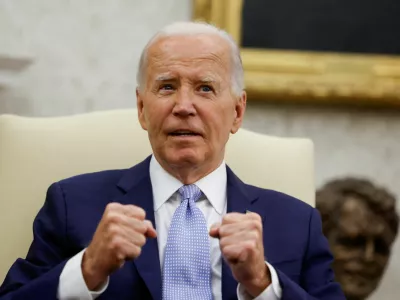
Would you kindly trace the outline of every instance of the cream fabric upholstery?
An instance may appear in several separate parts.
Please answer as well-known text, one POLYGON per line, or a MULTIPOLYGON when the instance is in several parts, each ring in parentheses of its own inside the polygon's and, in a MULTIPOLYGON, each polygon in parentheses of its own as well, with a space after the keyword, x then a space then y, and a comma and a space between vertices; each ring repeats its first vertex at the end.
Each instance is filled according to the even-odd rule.
MULTIPOLYGON (((108 169, 127 168, 141 161, 149 155, 151 151, 146 132, 142 130, 137 120, 137 110, 131 109, 84 114, 73 116, 50 118, 30 118, 7 115, 0 116, 0 282, 2 282, 7 271, 16 258, 25 256, 32 239, 32 223, 34 218, 44 201, 46 191, 50 184, 61 179, 78 174, 108 169)), ((289 139, 265 136, 242 129, 237 134, 232 136, 228 144, 226 160, 230 166, 244 181, 261 187, 278 190, 294 196, 314 206, 313 147, 311 141, 304 139, 289 139)))

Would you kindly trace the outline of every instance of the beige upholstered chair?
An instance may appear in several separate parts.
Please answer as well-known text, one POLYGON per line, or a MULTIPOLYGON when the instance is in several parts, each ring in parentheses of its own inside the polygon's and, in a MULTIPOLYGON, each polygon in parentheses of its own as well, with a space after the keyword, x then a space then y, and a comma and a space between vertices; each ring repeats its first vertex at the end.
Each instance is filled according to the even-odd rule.
MULTIPOLYGON (((137 120, 137 111, 132 109, 92 113, 74 116, 50 118, 29 118, 7 115, 0 116, 0 283, 2 282, 7 271, 16 258, 25 256, 32 239, 32 223, 34 218, 44 201, 46 190, 51 183, 73 175, 107 169, 127 168, 141 161, 151 153, 146 132, 142 130, 137 120)), ((303 139, 289 139, 266 136, 254 133, 241 129, 237 134, 232 136, 227 148, 226 161, 237 174, 246 182, 266 188, 278 190, 294 196, 314 206, 313 147, 311 141, 303 139)))

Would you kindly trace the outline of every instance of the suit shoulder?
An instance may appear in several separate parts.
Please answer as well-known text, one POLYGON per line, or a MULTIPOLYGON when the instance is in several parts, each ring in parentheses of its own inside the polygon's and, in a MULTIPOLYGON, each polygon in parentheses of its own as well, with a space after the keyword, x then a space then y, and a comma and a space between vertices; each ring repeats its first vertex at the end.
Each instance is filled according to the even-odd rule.
POLYGON ((90 186, 99 186, 97 187, 104 186, 102 187, 109 186, 115 186, 121 178, 126 169, 121 169, 119 170, 108 170, 96 172, 88 173, 77 175, 64 179, 63 179, 58 182, 61 186, 66 187, 75 187, 77 188, 83 186, 87 187, 90 186))
POLYGON ((290 217, 296 217, 303 216, 309 218, 314 209, 311 205, 299 199, 284 193, 275 190, 265 189, 249 185, 247 185, 249 189, 256 193, 261 201, 265 202, 266 205, 268 205, 268 209, 272 209, 278 212, 281 212, 290 217))

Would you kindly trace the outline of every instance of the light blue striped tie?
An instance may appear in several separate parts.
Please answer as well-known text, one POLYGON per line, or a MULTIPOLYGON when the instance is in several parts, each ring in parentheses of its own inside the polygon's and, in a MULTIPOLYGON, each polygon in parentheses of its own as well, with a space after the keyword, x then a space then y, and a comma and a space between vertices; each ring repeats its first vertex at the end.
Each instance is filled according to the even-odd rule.
POLYGON ((163 279, 163 300, 207 300, 212 299, 211 276, 210 244, 206 221, 200 209, 196 207, 195 202, 201 197, 202 192, 195 184, 182 186, 179 190, 182 200, 181 204, 176 210, 173 216, 169 230, 165 252, 163 279))

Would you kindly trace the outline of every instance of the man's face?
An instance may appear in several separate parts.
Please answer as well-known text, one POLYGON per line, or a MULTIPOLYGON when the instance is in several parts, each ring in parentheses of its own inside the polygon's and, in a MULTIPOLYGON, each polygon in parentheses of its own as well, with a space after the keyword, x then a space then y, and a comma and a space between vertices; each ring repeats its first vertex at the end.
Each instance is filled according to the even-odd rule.
POLYGON ((235 133, 239 128, 242 121, 246 103, 245 93, 240 96, 234 96, 232 92, 232 69, 229 44, 217 35, 192 35, 190 36, 180 36, 164 37, 155 42, 148 50, 145 86, 137 91, 137 104, 140 122, 143 128, 148 131, 149 138, 156 158, 163 164, 176 168, 191 166, 202 168, 210 172, 222 162, 226 143, 230 133, 235 133))
POLYGON ((354 300, 366 299, 377 287, 381 279, 389 258, 391 244, 393 243, 394 238, 393 234, 388 226, 382 216, 374 214, 362 200, 354 197, 349 197, 345 202, 340 213, 337 217, 339 221, 338 227, 331 231, 328 237, 331 249, 335 258, 333 266, 337 280, 339 281, 345 293, 347 299, 354 300))

